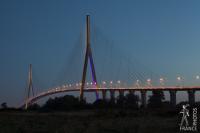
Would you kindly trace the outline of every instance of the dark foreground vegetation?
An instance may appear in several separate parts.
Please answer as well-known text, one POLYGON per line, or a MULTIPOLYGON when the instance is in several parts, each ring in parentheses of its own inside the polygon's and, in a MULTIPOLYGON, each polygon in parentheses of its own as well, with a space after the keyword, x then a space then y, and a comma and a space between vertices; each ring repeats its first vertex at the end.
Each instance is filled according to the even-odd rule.
MULTIPOLYGON (((139 98, 133 94, 129 94, 124 97, 118 97, 116 101, 112 99, 110 100, 96 100, 93 104, 89 104, 84 101, 80 102, 78 98, 71 96, 65 95, 67 96, 51 99, 49 99, 44 105, 40 106, 36 104, 32 104, 27 110, 20 109, 8 108, 6 103, 2 103, 2 108, 0 111, 0 133, 175 133, 180 132, 179 127, 181 116, 180 114, 181 106, 184 102, 179 104, 174 108, 170 106, 169 102, 163 102, 164 99, 161 94, 156 93, 155 96, 157 97, 150 97, 147 108, 143 108, 142 106, 139 106, 139 98)), ((198 103, 194 106, 200 105, 198 103)))
POLYGON ((68 112, 53 112, 47 113, 29 112, 0 112, 0 132, 3 133, 175 133, 179 130, 178 127, 178 118, 176 113, 164 111, 152 111, 142 110, 138 111, 128 110, 120 110, 114 109, 116 110, 87 110, 68 112))

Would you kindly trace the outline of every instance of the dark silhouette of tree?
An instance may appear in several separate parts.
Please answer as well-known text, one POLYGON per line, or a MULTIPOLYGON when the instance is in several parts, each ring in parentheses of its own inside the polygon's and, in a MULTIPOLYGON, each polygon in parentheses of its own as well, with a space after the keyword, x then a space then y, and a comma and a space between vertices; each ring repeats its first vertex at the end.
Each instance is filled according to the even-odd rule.
POLYGON ((116 106, 115 99, 110 99, 108 100, 107 101, 108 107, 111 108, 115 108, 116 106))
POLYGON ((107 100, 100 99, 98 99, 92 104, 93 108, 107 108, 109 106, 109 102, 105 101, 107 100))
POLYGON ((155 90, 156 91, 152 91, 152 96, 149 97, 148 103, 148 107, 153 108, 158 108, 162 107, 163 100, 165 99, 164 96, 164 95, 163 91, 155 90))
POLYGON ((28 110, 39 110, 40 108, 40 106, 36 103, 33 104, 28 107, 28 110))
POLYGON ((162 104, 163 109, 164 108, 168 108, 168 109, 172 108, 170 101, 164 101, 162 104))
POLYGON ((120 94, 117 98, 116 102, 116 106, 120 108, 123 108, 125 104, 125 96, 121 95, 120 94))
POLYGON ((139 107, 138 104, 139 101, 139 97, 133 93, 130 93, 126 95, 124 101, 125 99, 124 103, 127 108, 136 109, 139 107))
POLYGON ((50 98, 45 104, 42 108, 44 109, 51 110, 58 110, 62 111, 67 110, 65 111, 70 110, 76 110, 85 108, 86 104, 86 102, 84 101, 79 101, 79 99, 74 97, 75 96, 66 95, 62 97, 55 97, 54 99, 50 98))
POLYGON ((134 109, 138 108, 139 97, 133 93, 129 93, 125 96, 121 95, 120 94, 117 98, 116 106, 119 108, 127 108, 134 109))
POLYGON ((7 103, 5 102, 4 101, 1 105, 2 109, 7 109, 8 107, 7 108, 7 103))

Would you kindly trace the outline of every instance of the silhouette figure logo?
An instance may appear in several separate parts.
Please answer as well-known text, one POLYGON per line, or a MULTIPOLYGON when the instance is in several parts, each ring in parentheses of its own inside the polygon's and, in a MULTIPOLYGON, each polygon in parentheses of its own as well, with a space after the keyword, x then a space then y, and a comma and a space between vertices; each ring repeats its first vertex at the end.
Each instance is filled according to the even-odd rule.
POLYGON ((197 108, 190 108, 191 112, 191 116, 189 110, 187 107, 189 107, 189 104, 185 104, 187 105, 182 105, 182 108, 180 112, 182 115, 180 126, 180 130, 187 131, 197 131, 197 126, 198 124, 197 125, 198 115, 197 117, 198 112, 197 108), (189 121, 190 119, 190 125, 189 123, 188 119, 189 121))
POLYGON ((184 124, 185 122, 185 126, 188 127, 189 125, 188 120, 189 115, 190 117, 189 113, 189 110, 186 108, 190 105, 188 104, 185 105, 184 106, 183 104, 182 109, 180 113, 182 114, 182 117, 180 125, 182 127, 184 124))

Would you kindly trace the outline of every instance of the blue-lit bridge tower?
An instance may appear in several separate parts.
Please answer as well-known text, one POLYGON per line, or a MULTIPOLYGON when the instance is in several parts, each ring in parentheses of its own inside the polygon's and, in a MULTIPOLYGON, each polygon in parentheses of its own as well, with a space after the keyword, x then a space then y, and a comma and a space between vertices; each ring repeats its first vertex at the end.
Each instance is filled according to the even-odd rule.
MULTIPOLYGON (((94 65, 92 53, 90 41, 90 17, 88 14, 86 17, 86 49, 84 61, 83 71, 82 76, 82 80, 80 90, 80 100, 83 100, 84 96, 84 91, 86 76, 87 71, 88 59, 90 62, 90 66, 92 74, 92 77, 93 83, 98 90, 98 84, 95 70, 95 66, 94 65)), ((103 99, 105 99, 105 92, 103 89, 102 92, 103 99)), ((96 92, 96 97, 98 100, 98 93, 96 90, 95 94, 96 92)))

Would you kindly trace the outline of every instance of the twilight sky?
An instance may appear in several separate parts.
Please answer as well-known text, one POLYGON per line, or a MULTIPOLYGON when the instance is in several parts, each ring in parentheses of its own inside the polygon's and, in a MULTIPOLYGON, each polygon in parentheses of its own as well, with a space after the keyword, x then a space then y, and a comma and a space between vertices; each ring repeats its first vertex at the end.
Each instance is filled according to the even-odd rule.
MULTIPOLYGON (((134 75, 142 71, 144 78, 148 78, 148 74, 153 75, 158 75, 166 78, 169 83, 175 84, 176 78, 179 75, 184 77, 184 84, 200 84, 200 81, 195 81, 194 77, 200 73, 200 36, 200 1, 196 0, 138 0, 65 0, 1 0, 0 3, 0 95, 0 103, 5 101, 10 105, 16 105, 20 103, 25 95, 25 90, 27 82, 28 70, 28 64, 33 63, 34 86, 40 88, 37 92, 65 83, 69 83, 80 80, 81 66, 76 64, 83 64, 77 58, 82 56, 79 51, 83 51, 85 27, 85 14, 91 14, 91 30, 93 34, 92 44, 94 49, 94 54, 97 71, 97 76, 101 80, 116 80, 120 79, 125 81, 130 79, 134 81, 134 75), (130 70, 133 77, 126 78, 127 66, 130 70), (135 62, 135 67, 125 65, 130 59, 133 65, 135 62), (108 65, 112 59, 114 65, 108 65), (121 74, 115 74, 120 70, 121 74), (109 50, 114 51, 112 54, 109 50), (112 75, 108 73, 112 71, 112 75)), ((184 94, 179 95, 186 96, 185 92, 184 94)))

